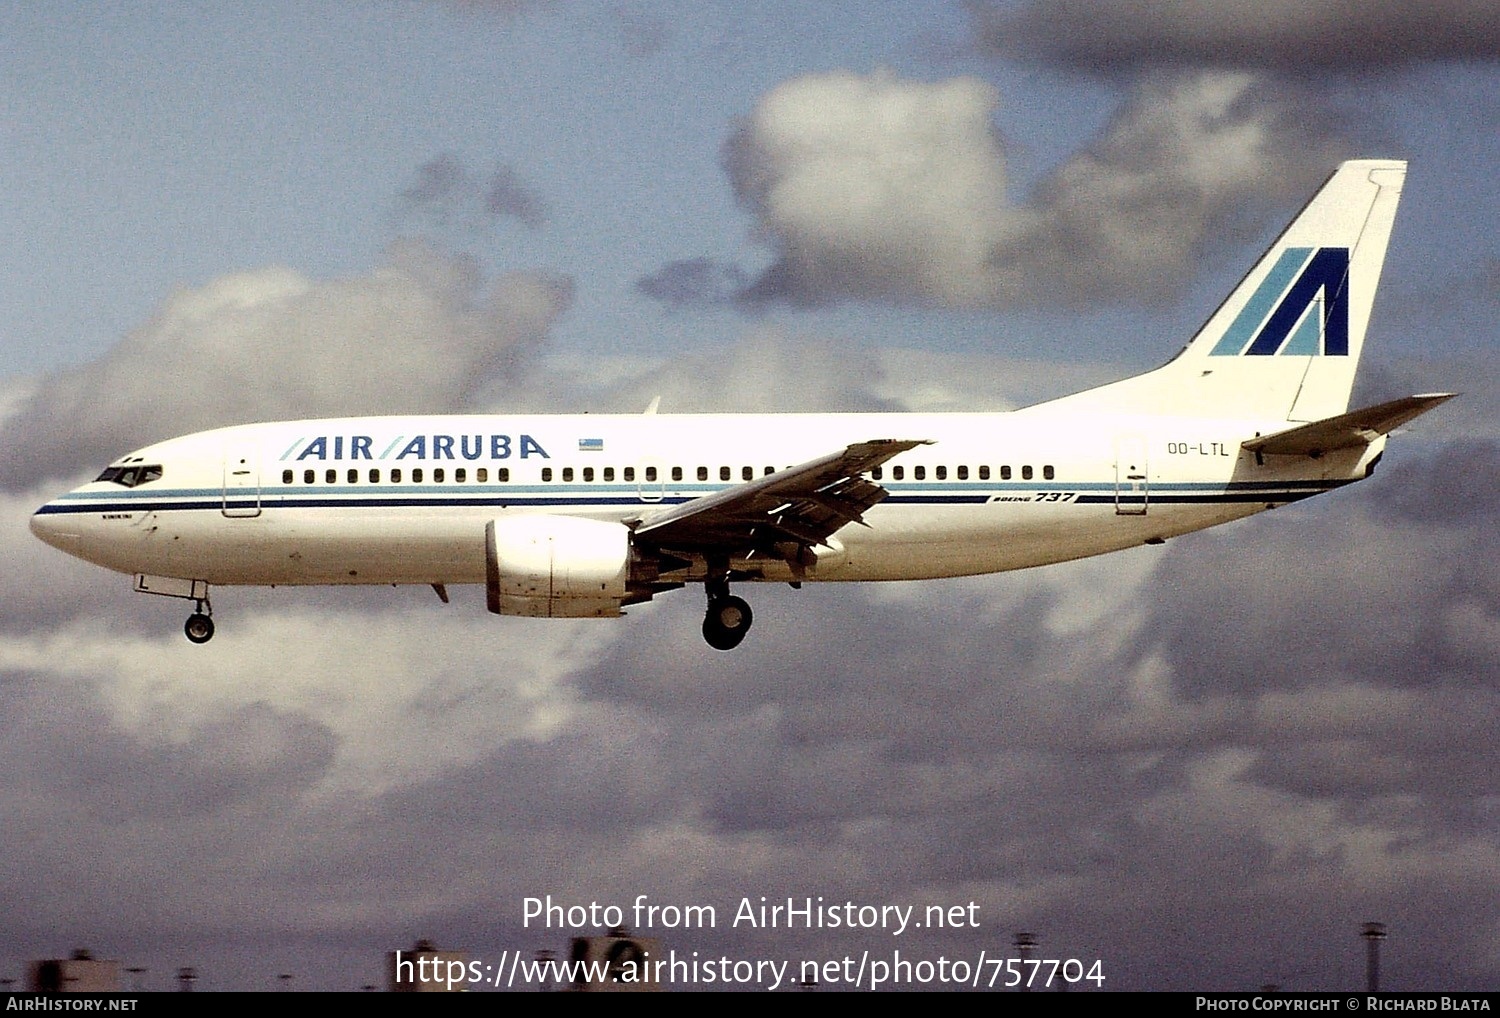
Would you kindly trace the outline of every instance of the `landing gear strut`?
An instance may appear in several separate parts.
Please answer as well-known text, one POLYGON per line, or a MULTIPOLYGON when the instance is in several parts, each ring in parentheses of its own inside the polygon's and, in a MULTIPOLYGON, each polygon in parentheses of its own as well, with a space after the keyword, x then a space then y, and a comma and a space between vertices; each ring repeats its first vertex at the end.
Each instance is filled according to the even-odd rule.
POLYGON ((723 651, 734 649, 743 641, 753 622, 753 614, 749 605, 746 601, 729 593, 727 577, 719 577, 706 583, 708 605, 703 624, 703 634, 707 643, 715 649, 723 651))
POLYGON ((205 599, 198 601, 196 611, 188 617, 184 625, 184 632, 188 640, 195 644, 205 644, 214 636, 215 627, 211 617, 211 607, 205 599))
POLYGON ((194 601, 195 609, 184 624, 184 632, 188 640, 195 644, 204 644, 212 638, 215 628, 211 618, 212 608, 209 599, 209 584, 204 580, 136 574, 134 588, 138 592, 194 601))

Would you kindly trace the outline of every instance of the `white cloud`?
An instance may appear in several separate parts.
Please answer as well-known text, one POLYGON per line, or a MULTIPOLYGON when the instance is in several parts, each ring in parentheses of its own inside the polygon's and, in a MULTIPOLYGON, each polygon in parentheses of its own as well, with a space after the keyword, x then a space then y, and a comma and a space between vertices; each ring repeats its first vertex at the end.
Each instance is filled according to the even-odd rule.
POLYGON ((1312 108, 1247 73, 1205 73, 1147 78, 1132 92, 1103 133, 1045 180, 1028 201, 1017 203, 1008 196, 1004 151, 992 122, 1000 98, 992 86, 968 77, 933 83, 839 72, 791 79, 763 97, 726 146, 726 163, 735 191, 776 253, 775 262, 740 298, 814 303, 849 297, 923 302, 956 307, 1077 304, 1108 300, 1162 301, 1194 278, 1201 254, 1225 245, 1270 205, 1308 194, 1337 161, 1332 144, 1311 140, 1312 108))
POLYGON ((816 299, 824 294, 882 295, 893 291, 960 305, 982 303, 992 290, 985 267, 992 242, 1007 231, 1004 160, 991 120, 999 96, 993 86, 972 77, 930 84, 900 80, 889 74, 866 76, 839 72, 791 79, 764 96, 728 145, 726 161, 737 195, 757 216, 759 228, 777 244, 788 295, 816 299))
POLYGON ((259 420, 393 412, 449 412, 466 409, 483 386, 518 375, 572 295, 568 281, 535 273, 504 275, 487 289, 474 263, 415 243, 394 245, 385 264, 364 275, 318 282, 286 268, 267 268, 225 276, 167 299, 150 322, 131 332, 100 360, 42 380, 5 426, 0 447, 0 476, 11 490, 88 466, 98 467, 137 445, 210 427, 259 420))

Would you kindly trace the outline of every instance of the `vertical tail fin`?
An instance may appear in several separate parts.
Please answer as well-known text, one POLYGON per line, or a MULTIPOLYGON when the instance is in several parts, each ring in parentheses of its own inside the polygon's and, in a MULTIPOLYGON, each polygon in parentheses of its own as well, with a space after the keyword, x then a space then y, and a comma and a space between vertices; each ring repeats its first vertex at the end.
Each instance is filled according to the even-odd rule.
POLYGON ((1102 409, 1211 416, 1240 416, 1314 422, 1346 411, 1406 169, 1404 161, 1362 160, 1342 164, 1177 357, 1161 369, 1071 398, 1102 409))

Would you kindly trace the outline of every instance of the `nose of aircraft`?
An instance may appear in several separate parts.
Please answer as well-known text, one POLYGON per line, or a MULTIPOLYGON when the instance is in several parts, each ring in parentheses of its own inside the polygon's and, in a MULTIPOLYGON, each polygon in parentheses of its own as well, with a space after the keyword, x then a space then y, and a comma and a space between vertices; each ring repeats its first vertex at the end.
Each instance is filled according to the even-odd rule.
POLYGON ((81 536, 74 525, 74 519, 71 515, 58 512, 55 503, 48 503, 36 511, 30 519, 30 528, 34 535, 46 543, 65 551, 72 551, 77 545, 81 536))

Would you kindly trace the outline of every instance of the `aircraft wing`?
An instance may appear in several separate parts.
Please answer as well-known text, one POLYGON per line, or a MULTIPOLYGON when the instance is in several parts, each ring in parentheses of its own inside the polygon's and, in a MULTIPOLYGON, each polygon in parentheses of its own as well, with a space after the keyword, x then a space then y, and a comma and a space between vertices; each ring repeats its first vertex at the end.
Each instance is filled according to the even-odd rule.
POLYGON ((774 546, 789 543, 799 548, 821 545, 837 530, 850 523, 864 524, 863 513, 889 495, 887 490, 862 476, 873 468, 926 441, 886 439, 855 443, 838 452, 644 516, 633 529, 637 542, 663 549, 705 553, 748 554, 760 550, 783 557, 774 546))
POLYGON ((1315 458, 1329 451, 1367 444, 1452 398, 1456 393, 1434 393, 1405 397, 1243 442, 1243 447, 1251 452, 1281 455, 1307 455, 1315 458))

